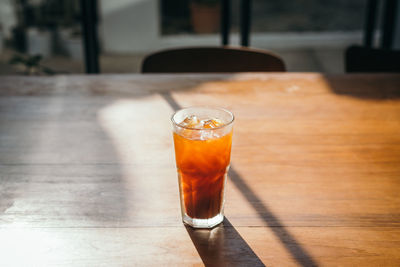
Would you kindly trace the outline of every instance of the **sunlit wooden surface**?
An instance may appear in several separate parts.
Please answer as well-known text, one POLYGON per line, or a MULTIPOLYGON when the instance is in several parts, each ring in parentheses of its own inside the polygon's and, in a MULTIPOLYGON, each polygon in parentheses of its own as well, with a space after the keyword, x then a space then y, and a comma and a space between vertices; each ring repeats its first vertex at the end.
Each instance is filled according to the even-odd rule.
POLYGON ((120 75, 29 77, 0 77, 0 266, 158 266, 162 265, 255 266, 400 266, 400 75, 372 74, 324 76, 320 74, 287 73, 283 74, 185 75, 120 75), (210 231, 185 228, 180 220, 178 190, 173 151, 170 116, 176 108, 194 105, 223 106, 236 115, 231 170, 227 188, 224 224, 210 231))

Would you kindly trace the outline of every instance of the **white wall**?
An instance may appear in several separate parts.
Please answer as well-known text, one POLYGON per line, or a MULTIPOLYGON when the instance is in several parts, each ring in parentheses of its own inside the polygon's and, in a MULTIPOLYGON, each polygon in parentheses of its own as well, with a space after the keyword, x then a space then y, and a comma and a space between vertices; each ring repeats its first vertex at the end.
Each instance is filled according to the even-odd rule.
POLYGON ((100 14, 101 18, 99 30, 102 42, 102 51, 111 53, 116 52, 121 53, 139 51, 147 51, 157 49, 160 36, 160 15, 159 0, 100 0, 100 14))
POLYGON ((14 12, 12 2, 14 0, 0 0, 0 24, 2 25, 3 31, 3 35, 8 39, 11 35, 11 30, 12 28, 16 23, 15 13, 14 12))

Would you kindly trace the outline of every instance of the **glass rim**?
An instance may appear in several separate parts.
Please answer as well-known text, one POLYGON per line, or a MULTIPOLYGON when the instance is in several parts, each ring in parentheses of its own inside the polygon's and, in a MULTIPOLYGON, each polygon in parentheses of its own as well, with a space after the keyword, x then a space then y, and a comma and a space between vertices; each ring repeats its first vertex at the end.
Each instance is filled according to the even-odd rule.
POLYGON ((177 110, 172 114, 171 119, 172 123, 176 126, 185 129, 192 130, 205 131, 212 130, 216 130, 221 129, 232 124, 233 123, 235 119, 234 114, 230 111, 224 108, 219 107, 205 106, 189 106, 191 107, 182 108, 178 110, 177 110), (174 120, 175 115, 182 110, 190 109, 193 108, 201 108, 219 110, 228 113, 231 117, 230 121, 222 125, 214 128, 210 128, 202 129, 185 126, 179 125, 179 123, 174 120))

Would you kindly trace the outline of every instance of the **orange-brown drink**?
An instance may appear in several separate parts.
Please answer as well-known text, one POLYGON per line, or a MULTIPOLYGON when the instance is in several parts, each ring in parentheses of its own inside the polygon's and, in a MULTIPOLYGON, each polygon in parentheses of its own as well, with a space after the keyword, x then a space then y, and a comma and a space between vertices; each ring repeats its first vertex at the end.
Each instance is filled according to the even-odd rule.
POLYGON ((223 218, 224 193, 231 152, 233 117, 232 113, 224 109, 219 108, 197 107, 193 107, 180 110, 175 113, 172 118, 174 131, 173 133, 175 149, 176 165, 177 165, 181 207, 183 222, 197 228, 210 228, 222 222, 223 218))

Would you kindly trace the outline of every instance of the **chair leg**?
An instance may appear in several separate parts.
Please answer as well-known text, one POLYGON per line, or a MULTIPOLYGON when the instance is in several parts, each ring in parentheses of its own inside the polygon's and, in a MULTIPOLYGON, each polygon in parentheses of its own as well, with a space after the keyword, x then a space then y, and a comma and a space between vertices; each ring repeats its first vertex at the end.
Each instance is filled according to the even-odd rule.
POLYGON ((241 45, 246 47, 249 46, 249 42, 250 24, 250 20, 251 4, 251 0, 241 0, 241 45))
POLYGON ((383 3, 385 3, 384 8, 384 12, 383 16, 384 20, 383 22, 382 29, 383 35, 381 41, 381 48, 386 49, 390 49, 392 46, 394 37, 395 29, 395 25, 397 9, 397 4, 398 0, 387 0, 383 3))
POLYGON ((222 0, 221 17, 221 33, 222 45, 229 45, 229 38, 231 19, 230 17, 231 13, 231 5, 230 0, 222 0))
POLYGON ((99 51, 97 29, 97 0, 80 0, 81 7, 81 11, 83 36, 85 64, 86 73, 96 74, 100 72, 98 54, 99 56, 99 51))
POLYGON ((375 31, 376 21, 377 7, 378 1, 376 0, 369 0, 367 1, 366 14, 365 24, 364 35, 364 46, 367 47, 372 47, 373 45, 374 31, 375 31))

